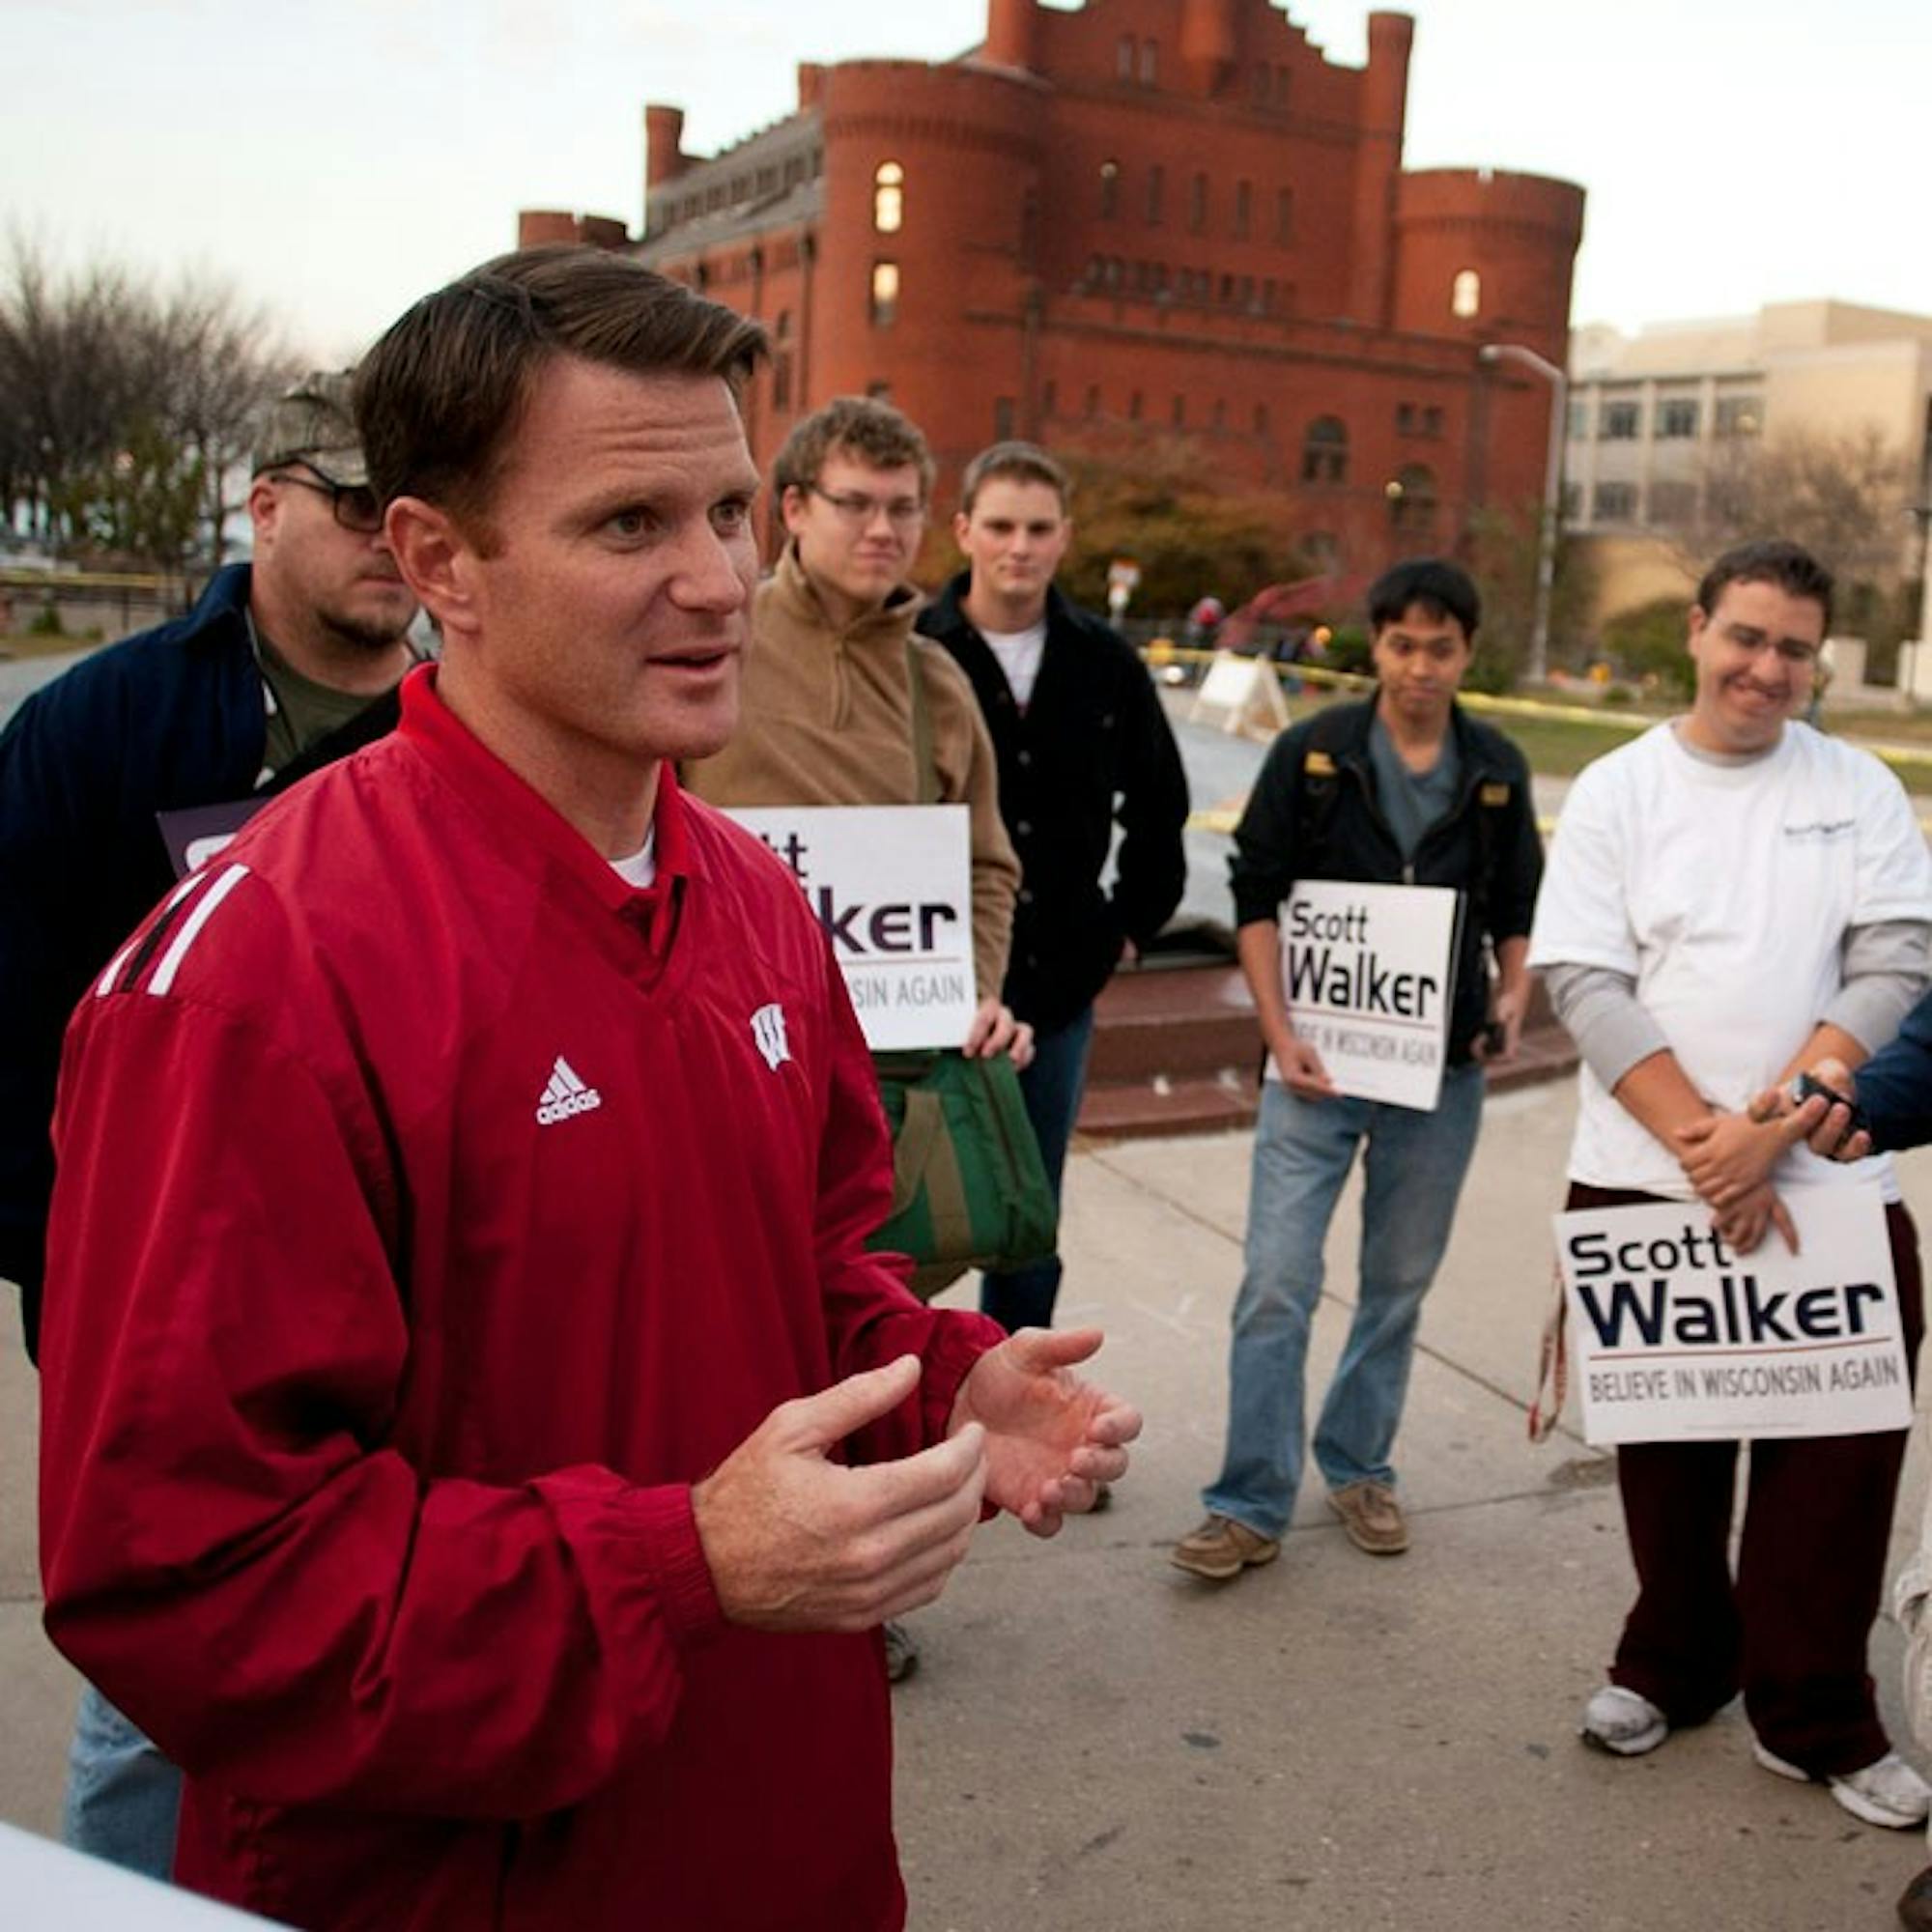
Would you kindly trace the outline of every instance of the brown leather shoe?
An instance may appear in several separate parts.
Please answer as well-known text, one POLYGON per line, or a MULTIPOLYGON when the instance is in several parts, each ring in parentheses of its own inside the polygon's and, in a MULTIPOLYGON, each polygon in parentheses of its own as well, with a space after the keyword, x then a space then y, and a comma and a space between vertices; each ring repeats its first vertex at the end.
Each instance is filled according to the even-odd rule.
POLYGON ((1918 1874, 1909 1884, 1900 1897, 1896 1908, 1898 1922, 1908 1932, 1932 1932, 1932 1866, 1928 1866, 1918 1874))
POLYGON ((1280 1552, 1280 1540, 1265 1536, 1232 1519, 1212 1513, 1170 1551, 1170 1562, 1193 1575, 1213 1581, 1224 1581, 1238 1576, 1244 1568, 1262 1566, 1274 1560, 1280 1552))
POLYGON ((1408 1548, 1408 1529, 1393 1489, 1374 1480, 1362 1480, 1331 1492, 1328 1502, 1342 1520, 1347 1535, 1361 1550, 1379 1555, 1400 1553, 1408 1548))

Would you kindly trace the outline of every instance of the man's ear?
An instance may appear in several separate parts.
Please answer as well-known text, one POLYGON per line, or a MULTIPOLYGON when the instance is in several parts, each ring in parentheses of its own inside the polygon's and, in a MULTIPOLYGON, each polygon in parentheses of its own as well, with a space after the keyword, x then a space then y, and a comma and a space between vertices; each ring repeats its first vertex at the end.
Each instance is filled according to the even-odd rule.
POLYGON ((956 512, 952 522, 952 532, 956 546, 963 554, 966 551, 966 541, 971 526, 970 518, 964 511, 956 512))
POLYGON ((262 473, 252 477, 245 504, 252 525, 256 548, 260 549, 272 543, 278 520, 280 501, 268 474, 262 473))
POLYGON ((808 493, 797 485, 786 485, 779 497, 780 516, 788 535, 797 535, 808 510, 807 499, 808 493))
POLYGON ((385 514, 384 537, 401 573, 416 598, 444 631, 469 632, 477 627, 475 546, 446 510, 418 497, 404 497, 393 500, 385 514))

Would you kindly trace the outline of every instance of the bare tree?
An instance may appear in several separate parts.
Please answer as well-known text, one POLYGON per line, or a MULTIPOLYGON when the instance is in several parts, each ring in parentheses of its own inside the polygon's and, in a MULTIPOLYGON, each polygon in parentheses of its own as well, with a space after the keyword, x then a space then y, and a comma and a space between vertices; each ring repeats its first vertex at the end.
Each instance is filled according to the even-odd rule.
POLYGON ((55 270, 44 248, 16 230, 0 261, 0 517, 27 530, 55 554, 79 552, 171 568, 223 555, 229 478, 246 453, 259 413, 292 377, 293 362, 263 310, 249 308, 223 283, 187 277, 165 294, 115 265, 95 263, 66 276, 55 270))
POLYGON ((1753 538, 1778 535, 1809 548, 1846 582, 1891 592, 1913 566, 1909 507, 1914 472, 1909 457, 1875 427, 1839 435, 1795 430, 1764 440, 1735 437, 1715 443, 1701 478, 1697 514, 1677 532, 1677 546, 1693 574, 1723 549, 1753 538))
POLYGON ((224 559, 226 522, 246 497, 230 497, 228 490, 249 454, 264 411, 299 375, 299 365, 262 308, 246 308, 225 284, 190 279, 179 285, 157 317, 169 424, 182 445, 194 454, 202 472, 202 514, 209 535, 211 560, 217 565, 224 559))

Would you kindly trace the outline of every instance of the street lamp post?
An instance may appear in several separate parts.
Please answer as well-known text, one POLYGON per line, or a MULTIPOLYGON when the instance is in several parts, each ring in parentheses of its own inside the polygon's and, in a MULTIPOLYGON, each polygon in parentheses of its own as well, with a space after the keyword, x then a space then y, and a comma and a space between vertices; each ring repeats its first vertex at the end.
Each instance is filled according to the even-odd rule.
POLYGON ((1530 681, 1539 684, 1547 678, 1548 635, 1560 511, 1561 477, 1567 423, 1568 378, 1561 367, 1525 346, 1511 344, 1485 344, 1479 351, 1479 359, 1487 365, 1509 359, 1526 365, 1551 385, 1551 396, 1532 633, 1527 674, 1530 681))

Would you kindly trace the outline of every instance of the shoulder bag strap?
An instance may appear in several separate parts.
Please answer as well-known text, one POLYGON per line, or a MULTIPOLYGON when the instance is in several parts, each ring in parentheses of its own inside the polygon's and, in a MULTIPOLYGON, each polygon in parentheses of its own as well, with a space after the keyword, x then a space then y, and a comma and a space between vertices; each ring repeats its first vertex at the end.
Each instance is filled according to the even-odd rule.
POLYGON ((918 790, 917 804, 931 805, 941 802, 939 777, 934 754, 932 719, 917 642, 909 636, 905 643, 909 700, 918 790))

